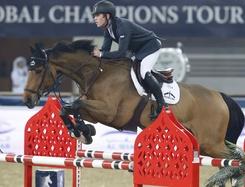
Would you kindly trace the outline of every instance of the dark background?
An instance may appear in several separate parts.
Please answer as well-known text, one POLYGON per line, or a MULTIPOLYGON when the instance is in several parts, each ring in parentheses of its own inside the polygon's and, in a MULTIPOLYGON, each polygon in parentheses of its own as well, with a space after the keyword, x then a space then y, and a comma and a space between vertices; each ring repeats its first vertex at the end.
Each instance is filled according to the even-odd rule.
MULTIPOLYGON (((206 77, 210 76, 209 71, 221 65, 214 60, 209 61, 209 67, 201 67, 208 62, 201 62, 197 59, 191 59, 191 56, 198 54, 244 55, 245 47, 245 23, 238 23, 234 24, 229 22, 232 18, 231 8, 236 7, 242 11, 242 19, 245 20, 245 1, 241 0, 232 1, 228 0, 202 0, 198 1, 192 0, 156 0, 152 1, 132 0, 119 0, 121 1, 112 0, 117 6, 118 13, 122 7, 127 10, 125 17, 132 19, 137 23, 153 31, 159 36, 165 39, 165 47, 176 47, 176 42, 180 42, 184 45, 183 50, 188 56, 190 54, 191 65, 194 67, 189 76, 194 78, 203 76, 206 77), (193 24, 186 24, 186 15, 182 10, 184 6, 194 6, 200 9, 207 8, 213 12, 215 8, 219 7, 221 11, 221 17, 225 15, 224 7, 228 8, 228 19, 227 23, 219 24, 214 20, 206 24, 199 23, 194 15, 193 17, 195 21, 193 24), (157 19, 157 23, 153 23, 151 18, 147 23, 140 23, 136 15, 137 10, 141 10, 139 16, 142 21, 148 16, 152 17, 154 13, 154 7, 161 11, 161 7, 169 8, 172 7, 177 7, 178 22, 171 24, 167 22, 164 23, 157 19), (134 9, 133 13, 130 18, 129 6, 134 9)), ((0 91, 11 91, 10 73, 13 60, 18 56, 23 56, 27 58, 30 56, 29 48, 36 42, 42 42, 46 48, 51 47, 57 42, 63 40, 72 41, 74 36, 102 36, 102 32, 91 21, 91 13, 93 4, 97 2, 96 0, 34 0, 36 1, 28 0, 1 0, 0 5, 0 91), (17 22, 10 23, 6 21, 7 13, 7 9, 14 7, 17 9, 17 15, 23 14, 23 9, 28 9, 30 15, 33 19, 33 6, 39 7, 39 16, 45 18, 44 23, 22 22, 17 22), (83 23, 76 23, 71 18, 71 22, 55 23, 49 19, 49 13, 51 9, 58 6, 59 8, 55 15, 58 18, 63 18, 65 7, 71 7, 69 8, 79 7, 79 18, 83 16, 87 17, 83 23)), ((227 67, 224 72, 221 68, 218 75, 222 78, 227 76, 240 77, 245 76, 243 69, 245 65, 243 57, 238 63, 241 71, 235 71, 231 75, 228 69, 232 69, 233 58, 226 63, 227 67)), ((62 89, 65 91, 71 91, 71 87, 70 80, 66 79, 62 89)), ((202 16, 205 20, 209 16, 207 11, 204 11, 202 16)), ((212 76, 217 77, 214 72, 212 76)))

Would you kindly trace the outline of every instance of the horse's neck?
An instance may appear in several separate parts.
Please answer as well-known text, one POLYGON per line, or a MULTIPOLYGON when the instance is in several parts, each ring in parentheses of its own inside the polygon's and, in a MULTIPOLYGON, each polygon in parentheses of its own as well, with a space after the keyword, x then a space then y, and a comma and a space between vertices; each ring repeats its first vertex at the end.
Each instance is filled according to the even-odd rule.
POLYGON ((86 90, 89 83, 87 83, 93 79, 93 76, 99 76, 94 78, 103 79, 106 77, 111 77, 110 79, 114 81, 120 77, 121 80, 130 80, 130 67, 129 62, 124 59, 120 60, 116 60, 98 59, 91 56, 87 54, 73 54, 71 55, 61 56, 60 59, 53 59, 52 63, 56 66, 56 70, 60 71, 67 76, 79 84, 81 90, 86 90))
POLYGON ((118 73, 122 72, 128 77, 130 70, 131 65, 130 64, 129 60, 125 59, 114 60, 110 59, 103 59, 101 62, 101 66, 102 70, 106 73, 114 74, 118 74, 118 73))
POLYGON ((83 90, 86 85, 86 80, 91 73, 95 70, 98 63, 98 62, 94 61, 97 59, 93 59, 89 57, 91 56, 84 54, 76 54, 72 53, 74 54, 68 54, 60 56, 58 57, 60 58, 51 58, 50 60, 50 64, 55 68, 57 72, 60 72, 73 80, 79 84, 83 90))

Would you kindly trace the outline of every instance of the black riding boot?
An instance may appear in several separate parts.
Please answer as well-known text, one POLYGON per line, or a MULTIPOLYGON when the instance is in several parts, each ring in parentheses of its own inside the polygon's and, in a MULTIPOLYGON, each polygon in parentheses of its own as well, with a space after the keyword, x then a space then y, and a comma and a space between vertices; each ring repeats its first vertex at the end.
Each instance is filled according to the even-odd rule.
POLYGON ((150 72, 147 72, 145 76, 144 82, 146 87, 149 91, 149 92, 153 94, 156 99, 157 105, 157 111, 156 109, 157 115, 161 112, 163 106, 166 106, 166 104, 163 97, 162 93, 161 88, 158 81, 156 79, 150 72))

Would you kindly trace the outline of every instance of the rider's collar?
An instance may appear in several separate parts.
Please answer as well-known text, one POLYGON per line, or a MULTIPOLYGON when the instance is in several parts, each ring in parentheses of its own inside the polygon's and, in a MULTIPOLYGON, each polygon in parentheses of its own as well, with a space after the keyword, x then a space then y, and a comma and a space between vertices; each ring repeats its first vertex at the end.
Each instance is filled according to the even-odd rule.
POLYGON ((106 29, 110 29, 112 27, 112 23, 111 19, 108 19, 107 22, 106 29))

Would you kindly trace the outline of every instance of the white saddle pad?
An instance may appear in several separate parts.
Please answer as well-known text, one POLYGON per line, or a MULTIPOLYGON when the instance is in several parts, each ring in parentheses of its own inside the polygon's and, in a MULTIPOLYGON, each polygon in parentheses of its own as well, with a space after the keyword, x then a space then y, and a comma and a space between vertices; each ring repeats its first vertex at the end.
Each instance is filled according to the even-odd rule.
MULTIPOLYGON (((175 80, 173 83, 163 83, 161 90, 162 90, 163 96, 165 100, 166 103, 171 104, 177 104, 180 98, 180 90, 178 85, 175 80)), ((146 93, 143 88, 139 83, 136 77, 135 73, 133 69, 131 69, 131 77, 135 87, 137 91, 140 96, 145 95, 146 95, 146 93)), ((154 96, 153 95, 151 96, 153 100, 156 100, 154 96)))

